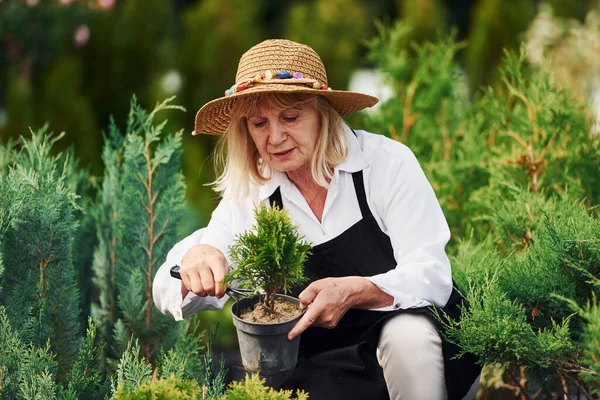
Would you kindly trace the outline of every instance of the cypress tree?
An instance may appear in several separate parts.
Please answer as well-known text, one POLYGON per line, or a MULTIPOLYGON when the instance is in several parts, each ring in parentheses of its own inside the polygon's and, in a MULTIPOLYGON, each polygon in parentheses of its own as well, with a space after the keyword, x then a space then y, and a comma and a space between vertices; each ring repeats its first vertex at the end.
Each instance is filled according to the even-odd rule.
POLYGON ((116 246, 119 232, 118 201, 122 194, 120 178, 123 159, 123 136, 117 127, 115 121, 111 118, 109 133, 105 138, 105 142, 101 156, 105 166, 105 171, 102 183, 102 187, 98 194, 93 209, 97 239, 97 245, 93 253, 93 281, 99 295, 91 305, 91 314, 98 327, 98 336, 105 345, 101 358, 101 366, 104 371, 109 371, 115 367, 114 361, 119 358, 120 352, 115 346, 113 331, 118 316, 116 278, 115 274, 116 256, 116 246))
POLYGON ((133 97, 125 134, 120 133, 115 123, 111 123, 103 155, 106 166, 103 187, 98 199, 97 220, 98 245, 94 258, 95 281, 101 292, 98 304, 94 306, 93 311, 101 327, 102 336, 107 339, 112 332, 114 338, 108 342, 114 347, 105 354, 108 364, 121 354, 132 335, 139 340, 141 350, 146 362, 152 362, 159 351, 173 346, 180 333, 181 325, 164 316, 152 305, 152 280, 159 266, 176 239, 176 228, 183 212, 185 187, 180 168, 182 132, 160 138, 166 121, 154 126, 155 114, 162 110, 181 107, 169 105, 171 98, 156 106, 152 112, 146 113, 133 97))
POLYGON ((81 339, 81 330, 78 323, 79 313, 79 293, 75 283, 71 250, 73 239, 77 226, 74 216, 76 195, 66 185, 68 160, 60 155, 54 157, 51 153, 52 144, 61 137, 54 138, 43 129, 33 134, 31 140, 21 139, 21 147, 14 155, 14 163, 3 178, 9 180, 9 186, 3 195, 8 197, 8 203, 2 213, 10 216, 10 224, 4 227, 5 231, 1 239, 4 268, 2 279, 2 301, 7 307, 7 313, 13 327, 17 329, 22 340, 35 346, 43 347, 49 337, 52 350, 57 355, 58 377, 62 379, 75 360, 81 339))
POLYGON ((82 342, 80 335, 79 314, 79 301, 70 253, 77 225, 74 219, 75 212, 82 212, 77 206, 74 190, 87 175, 87 171, 78 169, 71 152, 51 156, 52 145, 62 136, 54 137, 43 128, 28 139, 21 138, 21 148, 2 148, 0 153, 11 155, 5 169, 0 172, 0 260, 4 257, 6 269, 0 267, 1 297, 6 307, 0 306, 0 398, 17 398, 102 399, 108 394, 108 389, 96 366, 98 351, 94 346, 95 328, 90 324, 86 341, 82 342))

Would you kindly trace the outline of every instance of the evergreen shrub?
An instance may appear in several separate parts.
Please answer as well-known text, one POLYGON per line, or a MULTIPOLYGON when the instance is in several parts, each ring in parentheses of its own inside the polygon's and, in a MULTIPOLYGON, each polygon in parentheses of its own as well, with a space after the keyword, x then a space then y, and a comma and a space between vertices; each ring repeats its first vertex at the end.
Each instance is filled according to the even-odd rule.
POLYGON ((574 394, 590 399, 599 390, 597 325, 598 291, 600 287, 600 223, 597 212, 600 175, 600 137, 593 133, 589 109, 578 98, 559 86, 549 70, 526 64, 524 53, 506 53, 500 70, 501 86, 494 88, 481 88, 470 100, 456 56, 462 45, 450 38, 416 47, 412 54, 407 48, 408 27, 400 24, 389 28, 380 27, 380 36, 370 43, 371 57, 389 77, 396 94, 381 106, 381 112, 366 118, 367 127, 405 143, 416 153, 439 198, 453 233, 449 248, 455 281, 468 303, 459 322, 448 322, 442 313, 439 317, 446 325, 445 336, 467 352, 475 353, 483 363, 501 372, 500 385, 493 375, 489 382, 482 381, 482 392, 503 388, 523 398, 555 398, 574 394))
POLYGON ((274 310, 275 295, 282 291, 287 294, 294 287, 309 280, 304 274, 304 264, 308 257, 311 247, 298 232, 286 210, 276 206, 270 207, 263 204, 255 209, 255 224, 250 231, 237 235, 234 243, 229 249, 229 254, 232 261, 232 270, 226 277, 226 282, 238 281, 242 288, 252 289, 256 291, 263 290, 262 301, 267 309, 274 310))

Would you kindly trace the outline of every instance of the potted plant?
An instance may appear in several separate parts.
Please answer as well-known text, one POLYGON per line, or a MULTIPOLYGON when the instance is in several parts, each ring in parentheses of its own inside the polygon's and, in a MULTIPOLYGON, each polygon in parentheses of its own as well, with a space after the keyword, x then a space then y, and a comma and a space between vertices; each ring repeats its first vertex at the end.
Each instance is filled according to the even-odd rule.
POLYGON ((293 369, 296 363, 300 338, 289 341, 287 335, 302 314, 299 300, 287 295, 293 287, 305 283, 308 279, 304 274, 304 264, 309 254, 311 247, 298 233, 286 211, 275 206, 269 207, 263 204, 255 210, 256 222, 252 229, 236 236, 234 244, 229 247, 229 256, 232 266, 231 272, 226 276, 226 283, 236 282, 241 288, 254 290, 255 296, 238 300, 232 307, 233 321, 237 331, 243 366, 250 371, 259 371, 266 376, 278 372, 293 369))

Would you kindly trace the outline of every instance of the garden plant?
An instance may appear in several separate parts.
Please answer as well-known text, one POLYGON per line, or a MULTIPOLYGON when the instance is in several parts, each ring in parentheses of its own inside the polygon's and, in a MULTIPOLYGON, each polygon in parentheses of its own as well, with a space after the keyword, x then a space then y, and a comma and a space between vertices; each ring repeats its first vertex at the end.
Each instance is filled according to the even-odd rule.
POLYGON ((232 262, 232 270, 226 277, 225 282, 231 282, 236 281, 240 287, 254 290, 261 300, 262 308, 269 314, 275 313, 275 302, 277 293, 288 294, 292 288, 304 283, 309 279, 304 274, 304 264, 311 250, 311 245, 304 241, 285 210, 278 208, 275 204, 271 207, 262 204, 255 209, 255 224, 252 229, 237 236, 235 242, 229 249, 229 255, 232 262))
POLYGON ((304 264, 312 247, 298 234, 298 230, 285 210, 263 204, 254 209, 255 223, 252 229, 236 236, 234 243, 229 249, 232 271, 226 275, 226 282, 236 282, 243 288, 250 288, 256 293, 253 298, 238 299, 232 308, 233 322, 236 327, 242 362, 247 371, 260 372, 266 376, 292 369, 296 364, 299 346, 299 336, 290 342, 286 336, 303 314, 299 299, 280 294, 281 290, 286 293, 309 279, 304 274, 304 264))

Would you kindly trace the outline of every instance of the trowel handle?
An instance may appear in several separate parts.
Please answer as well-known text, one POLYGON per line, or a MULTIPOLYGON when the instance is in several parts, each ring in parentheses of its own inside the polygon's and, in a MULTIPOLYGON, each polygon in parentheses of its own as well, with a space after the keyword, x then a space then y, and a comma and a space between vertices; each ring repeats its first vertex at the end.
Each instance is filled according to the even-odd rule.
POLYGON ((180 266, 178 265, 176 265, 170 268, 170 275, 174 278, 181 280, 181 276, 179 272, 180 268, 180 266))

